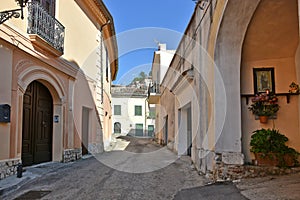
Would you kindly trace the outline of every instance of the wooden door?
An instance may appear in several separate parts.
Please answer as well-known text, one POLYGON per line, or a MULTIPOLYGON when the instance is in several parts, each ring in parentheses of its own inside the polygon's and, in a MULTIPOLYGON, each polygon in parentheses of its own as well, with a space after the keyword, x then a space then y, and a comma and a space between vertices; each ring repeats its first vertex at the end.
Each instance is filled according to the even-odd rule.
POLYGON ((23 104, 23 121, 22 144, 22 162, 24 166, 26 166, 40 163, 50 161, 52 160, 52 134, 53 126, 52 122, 53 112, 53 103, 51 95, 47 88, 39 82, 33 81, 28 87, 24 95, 23 104))

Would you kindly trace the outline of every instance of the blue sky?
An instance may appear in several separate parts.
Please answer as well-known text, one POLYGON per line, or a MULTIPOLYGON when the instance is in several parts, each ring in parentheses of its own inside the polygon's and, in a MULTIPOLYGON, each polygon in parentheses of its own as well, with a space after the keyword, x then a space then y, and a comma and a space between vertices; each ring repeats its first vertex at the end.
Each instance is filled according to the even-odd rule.
POLYGON ((195 4, 193 0, 104 0, 104 2, 113 17, 116 31, 119 53, 119 69, 116 81, 113 82, 116 84, 127 84, 142 71, 149 72, 150 70, 153 57, 153 53, 157 48, 157 42, 167 43, 167 49, 176 49, 184 31, 186 28, 194 10, 195 4))

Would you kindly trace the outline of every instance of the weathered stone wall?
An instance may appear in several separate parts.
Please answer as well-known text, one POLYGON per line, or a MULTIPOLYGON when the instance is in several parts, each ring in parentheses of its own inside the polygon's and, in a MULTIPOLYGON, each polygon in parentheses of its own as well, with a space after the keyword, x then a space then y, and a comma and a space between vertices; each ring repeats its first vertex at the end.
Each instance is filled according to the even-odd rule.
POLYGON ((89 143, 88 146, 88 152, 93 153, 91 154, 103 153, 104 149, 103 144, 93 143, 89 143))
POLYGON ((63 155, 63 161, 64 163, 69 162, 75 161, 82 158, 82 149, 80 148, 78 149, 68 149, 64 150, 63 155))
POLYGON ((269 167, 265 166, 245 165, 227 165, 223 163, 221 164, 217 164, 214 173, 208 175, 209 177, 210 178, 216 181, 220 181, 222 180, 226 181, 233 180, 237 180, 241 179, 248 178, 262 177, 270 175, 280 175, 296 173, 300 172, 300 167, 290 168, 269 167))
POLYGON ((20 159, 11 159, 7 160, 4 160, 0 162, 0 180, 1 180, 9 176, 13 175, 17 173, 17 166, 20 162, 21 164, 20 159))

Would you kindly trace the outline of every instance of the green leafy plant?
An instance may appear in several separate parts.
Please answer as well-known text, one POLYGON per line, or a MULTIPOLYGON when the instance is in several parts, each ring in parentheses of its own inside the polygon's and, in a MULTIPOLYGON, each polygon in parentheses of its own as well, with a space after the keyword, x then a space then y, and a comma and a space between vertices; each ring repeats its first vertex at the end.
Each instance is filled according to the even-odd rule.
POLYGON ((251 105, 248 109, 255 115, 262 116, 271 116, 275 115, 278 111, 280 107, 277 103, 278 102, 278 98, 274 95, 266 94, 267 93, 262 93, 262 94, 255 96, 252 100, 253 103, 251 105))
POLYGON ((281 166, 285 166, 285 155, 287 155, 291 156, 295 164, 299 163, 298 162, 297 157, 298 159, 299 153, 294 149, 289 147, 285 144, 288 140, 288 138, 284 135, 279 132, 279 130, 271 129, 258 129, 260 130, 256 130, 252 133, 254 133, 251 137, 250 145, 251 147, 250 151, 254 153, 262 153, 263 156, 267 156, 271 158, 275 155, 276 155, 279 160, 279 165, 281 166))

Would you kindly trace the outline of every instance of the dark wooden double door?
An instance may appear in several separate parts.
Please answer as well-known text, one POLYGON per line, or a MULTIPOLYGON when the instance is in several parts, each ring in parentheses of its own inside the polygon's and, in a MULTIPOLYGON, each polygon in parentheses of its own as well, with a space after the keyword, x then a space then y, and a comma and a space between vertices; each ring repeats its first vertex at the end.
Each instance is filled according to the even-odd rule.
POLYGON ((33 81, 28 87, 24 95, 23 104, 23 116, 22 149, 22 165, 27 166, 44 162, 51 161, 52 159, 52 134, 53 126, 52 122, 53 114, 53 102, 52 97, 48 89, 42 84, 37 81, 33 81))

